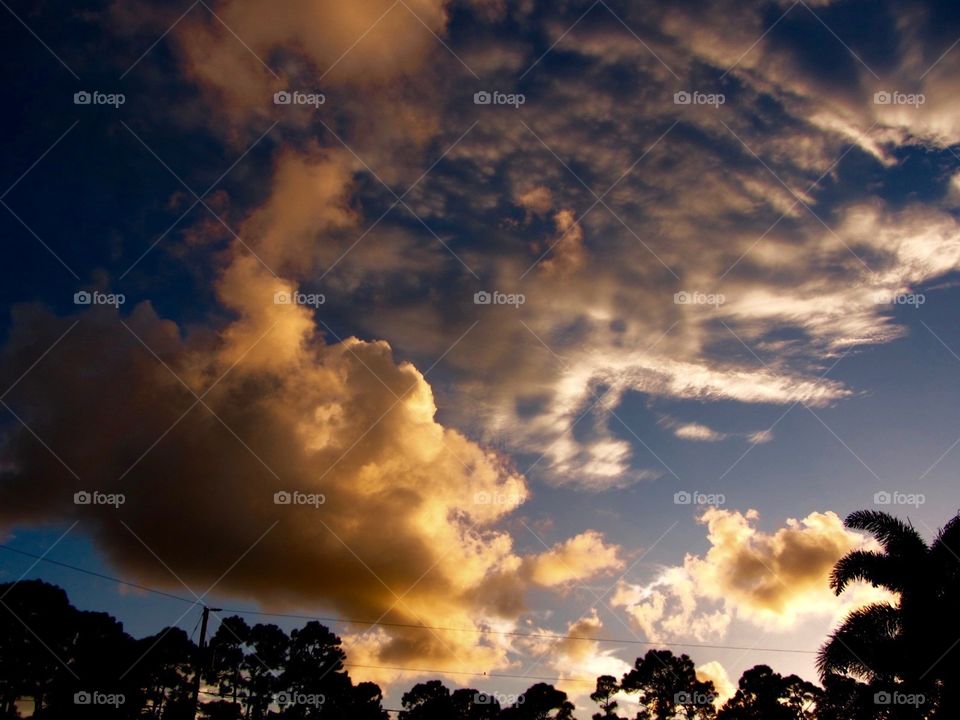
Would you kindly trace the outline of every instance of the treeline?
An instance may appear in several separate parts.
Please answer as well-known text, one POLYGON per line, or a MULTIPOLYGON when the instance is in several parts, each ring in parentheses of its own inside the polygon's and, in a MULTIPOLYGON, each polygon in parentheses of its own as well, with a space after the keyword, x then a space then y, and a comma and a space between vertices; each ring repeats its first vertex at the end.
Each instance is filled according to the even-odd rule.
MULTIPOLYGON (((340 638, 315 620, 288 633, 274 624, 248 625, 240 616, 225 617, 205 649, 198 647, 181 628, 172 627, 143 639, 134 639, 107 613, 80 611, 71 605, 65 590, 36 579, 0 586, 4 611, 0 617, 0 719, 19 718, 18 706, 34 707, 34 717, 52 720, 144 718, 163 720, 193 720, 195 711, 207 720, 243 720, 331 718, 378 720, 388 717, 379 686, 368 682, 354 683, 348 674, 340 638)), ((663 650, 651 650, 623 678, 599 677, 593 697, 603 711, 594 717, 617 718, 618 703, 613 697, 622 691, 636 695, 643 708, 637 718, 716 718, 714 684, 698 680, 692 659, 663 650)), ((574 706, 563 691, 544 683, 535 684, 520 695, 510 696, 464 688, 452 690, 436 680, 418 684, 402 696, 400 717, 409 720, 536 720, 574 718, 574 706)), ((784 679, 762 665, 744 674, 741 690, 720 713, 719 718, 757 717, 767 719, 813 717, 805 712, 821 698, 818 688, 793 676, 784 679)))
MULTIPOLYGON (((181 628, 168 628, 153 636, 134 640, 110 614, 76 610, 62 589, 37 579, 0 586, 0 720, 32 716, 41 720, 113 720, 143 718, 162 720, 224 720, 309 719, 381 720, 388 717, 380 687, 370 682, 354 683, 347 671, 340 638, 314 620, 288 633, 272 623, 249 625, 239 616, 225 617, 206 647, 198 647, 181 628)), ((880 550, 851 552, 835 566, 830 584, 839 595, 853 580, 864 580, 897 592, 898 603, 872 605, 855 611, 827 641, 818 657, 821 685, 759 665, 743 672, 734 695, 719 707, 714 683, 698 679, 693 660, 666 650, 649 650, 623 677, 600 676, 590 697, 599 708, 594 720, 957 720, 960 683, 960 555, 960 514, 949 522, 929 547, 911 526, 883 513, 865 511, 849 516, 847 526, 874 534, 880 550)), ((515 697, 465 688, 451 690, 436 680, 418 684, 401 696, 399 717, 407 720, 561 720, 574 718, 575 708, 563 691, 540 682, 515 697)))

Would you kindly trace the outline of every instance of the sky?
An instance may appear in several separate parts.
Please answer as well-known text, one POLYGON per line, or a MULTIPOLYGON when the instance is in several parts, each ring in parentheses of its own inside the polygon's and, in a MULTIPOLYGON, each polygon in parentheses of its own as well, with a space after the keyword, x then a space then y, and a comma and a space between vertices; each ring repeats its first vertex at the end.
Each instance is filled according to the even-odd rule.
MULTIPOLYGON (((5 260, 0 269, 0 534, 6 547, 100 573, 99 578, 0 548, 0 581, 37 576, 64 586, 79 607, 108 610, 138 637, 172 624, 195 630, 198 608, 109 578, 240 611, 328 617, 347 649, 352 677, 380 682, 390 699, 426 677, 510 694, 545 676, 582 703, 597 674, 621 675, 652 644, 688 654, 724 694, 742 671, 760 662, 814 679, 815 651, 848 611, 889 597, 867 585, 833 596, 828 573, 838 558, 873 541, 842 526, 854 509, 881 509, 908 519, 928 538, 956 512, 960 433, 960 283, 960 7, 952 3, 807 0, 764 2, 558 2, 475 0, 244 1, 11 3, 0 13, 7 57, 0 222, 5 260)), ((263 615, 289 629, 303 620, 263 615)))

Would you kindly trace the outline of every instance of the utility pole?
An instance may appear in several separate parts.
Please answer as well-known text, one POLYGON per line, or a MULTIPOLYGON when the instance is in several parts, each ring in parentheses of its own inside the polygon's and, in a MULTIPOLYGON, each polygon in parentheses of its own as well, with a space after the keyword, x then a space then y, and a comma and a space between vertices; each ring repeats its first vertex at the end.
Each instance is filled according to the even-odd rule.
POLYGON ((193 707, 192 717, 196 720, 199 709, 199 695, 201 680, 201 671, 207 666, 206 637, 210 611, 216 612, 221 610, 221 608, 211 608, 204 605, 203 609, 197 655, 195 665, 195 672, 193 686, 192 709, 193 707))

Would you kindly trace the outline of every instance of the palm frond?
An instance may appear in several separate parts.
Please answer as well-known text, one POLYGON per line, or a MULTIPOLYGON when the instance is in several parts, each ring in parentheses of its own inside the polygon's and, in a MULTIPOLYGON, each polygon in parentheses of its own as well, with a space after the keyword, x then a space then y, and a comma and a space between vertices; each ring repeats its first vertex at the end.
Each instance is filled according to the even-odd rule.
POLYGON ((888 553, 903 555, 926 554, 928 549, 924 540, 917 530, 911 525, 885 512, 873 510, 861 510, 851 514, 845 519, 845 524, 848 528, 869 532, 876 538, 888 553))
POLYGON ((896 560, 887 555, 872 551, 857 550, 849 553, 841 558, 833 568, 830 579, 830 585, 837 595, 841 594, 852 581, 865 581, 877 586, 885 587, 895 592, 900 592, 903 588, 904 580, 900 573, 896 560))
POLYGON ((817 669, 822 679, 830 674, 853 675, 869 680, 890 675, 894 670, 898 656, 897 649, 902 629, 899 611, 888 603, 877 603, 854 610, 830 637, 818 654, 817 669))
POLYGON ((960 513, 946 523, 939 531, 931 546, 931 552, 939 556, 946 554, 955 558, 960 557, 960 513))

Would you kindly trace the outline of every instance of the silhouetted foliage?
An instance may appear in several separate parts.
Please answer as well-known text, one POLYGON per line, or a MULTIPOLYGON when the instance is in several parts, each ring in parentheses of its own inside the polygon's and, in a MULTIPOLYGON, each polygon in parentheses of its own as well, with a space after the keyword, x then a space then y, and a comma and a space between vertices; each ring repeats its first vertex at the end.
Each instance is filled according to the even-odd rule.
POLYGON ((765 665, 758 665, 744 672, 739 681, 737 693, 723 707, 717 715, 718 720, 808 720, 816 717, 815 711, 821 692, 819 688, 795 675, 784 677, 765 665))
MULTIPOLYGON (((40 581, 25 581, 0 586, 0 720, 18 719, 18 703, 39 720, 104 720, 142 718, 161 720, 194 720, 193 685, 199 650, 182 629, 172 627, 137 641, 125 633, 121 624, 105 613, 82 612, 70 605, 64 590, 40 581)), ((250 627, 239 617, 225 618, 210 642, 202 675, 206 685, 200 711, 206 720, 305 720, 311 718, 354 718, 358 720, 386 720, 380 687, 368 681, 355 686, 344 669, 340 638, 315 621, 287 635, 279 626, 260 624, 250 627)))
POLYGON ((153 636, 147 637, 136 642, 136 656, 131 673, 135 673, 139 684, 145 695, 145 701, 151 717, 167 720, 191 719, 192 703, 192 680, 196 647, 184 631, 178 628, 168 628, 153 636))
POLYGON ((518 699, 517 702, 502 711, 501 717, 510 720, 568 720, 573 718, 574 705, 568 701, 566 693, 555 688, 551 685, 543 683, 538 683, 527 689, 518 699))
MULTIPOLYGON (((170 628, 138 640, 129 636, 118 621, 104 613, 76 610, 62 589, 36 579, 0 586, 0 720, 14 720, 24 713, 40 720, 193 720, 196 668, 202 665, 199 716, 205 720, 388 720, 380 687, 371 682, 352 683, 340 637, 313 620, 288 634, 275 624, 248 625, 241 617, 224 617, 202 653, 182 629, 170 628)), ((599 707, 592 720, 622 720, 619 692, 637 698, 636 720, 953 720, 960 718, 957 639, 960 635, 960 556, 960 514, 947 524, 929 547, 912 526, 883 513, 868 511, 851 514, 846 526, 874 534, 882 550, 850 552, 836 564, 830 584, 839 595, 852 581, 863 580, 897 593, 897 604, 875 604, 853 612, 826 642, 818 658, 822 688, 793 675, 783 676, 763 664, 744 671, 735 694, 717 711, 714 684, 698 679, 693 659, 664 650, 650 649, 619 681, 611 675, 600 676, 590 697, 599 707)), ((564 691, 540 682, 501 705, 500 696, 465 687, 452 691, 437 679, 415 685, 401 697, 401 720, 573 720, 574 707, 564 691)))
POLYGON ((669 650, 649 650, 644 657, 636 660, 634 668, 624 675, 620 684, 621 689, 628 693, 638 693, 642 710, 637 714, 637 720, 671 720, 681 712, 685 712, 687 718, 705 719, 715 717, 714 703, 716 693, 712 682, 699 680, 696 676, 695 665, 687 655, 675 656, 669 650))
POLYGON ((209 684, 217 687, 220 695, 230 699, 230 703, 239 709, 241 702, 245 702, 247 696, 245 678, 243 674, 244 649, 249 641, 250 629, 246 622, 238 616, 224 618, 209 644, 211 662, 206 678, 209 684))
POLYGON ((615 677, 608 675, 602 675, 597 678, 595 691, 589 696, 600 708, 602 712, 593 714, 593 720, 623 720, 616 713, 618 703, 612 699, 614 694, 620 690, 620 686, 615 677))
POLYGON ((839 596, 852 581, 865 581, 896 593, 899 599, 895 604, 876 603, 852 612, 828 640, 820 652, 818 666, 823 681, 827 682, 831 675, 851 676, 869 682, 879 692, 896 697, 923 699, 919 707, 912 708, 915 717, 960 718, 960 699, 956 690, 960 685, 960 650, 955 642, 960 634, 960 558, 960 514, 947 523, 929 546, 910 524, 880 511, 858 511, 845 520, 846 527, 871 533, 880 544, 880 551, 857 550, 847 554, 835 565, 830 585, 839 596))
POLYGON ((460 689, 452 692, 438 680, 419 684, 403 695, 402 704, 404 709, 400 713, 399 717, 404 720, 486 720, 500 717, 500 704, 496 698, 474 689, 460 689))
POLYGON ((871 720, 877 717, 878 706, 874 702, 873 698, 876 691, 870 686, 854 679, 837 675, 830 675, 825 679, 823 692, 817 703, 817 711, 816 716, 818 720, 871 720))
POLYGON ((24 698, 32 700, 35 718, 118 718, 135 717, 127 704, 103 704, 95 708, 82 701, 94 691, 105 697, 130 697, 134 704, 143 702, 143 687, 139 680, 147 666, 141 667, 139 677, 127 671, 136 658, 137 643, 123 631, 122 625, 105 613, 81 612, 71 606, 64 590, 40 581, 24 581, 14 584, 0 585, 0 594, 3 598, 3 610, 0 614, 0 690, 5 717, 16 717, 16 702, 24 698))

